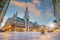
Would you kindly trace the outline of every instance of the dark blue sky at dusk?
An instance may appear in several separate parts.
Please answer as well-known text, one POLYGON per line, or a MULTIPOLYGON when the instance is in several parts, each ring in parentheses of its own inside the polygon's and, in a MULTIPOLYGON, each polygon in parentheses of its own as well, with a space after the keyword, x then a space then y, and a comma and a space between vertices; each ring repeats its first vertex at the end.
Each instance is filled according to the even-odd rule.
POLYGON ((7 11, 3 21, 2 26, 3 26, 6 21, 9 17, 12 17, 17 11, 18 17, 19 17, 23 18, 24 16, 25 10, 27 5, 29 12, 29 20, 33 22, 35 22, 35 21, 40 25, 44 25, 49 26, 50 23, 54 20, 55 20, 54 13, 53 5, 52 0, 12 0, 14 1, 11 0, 10 4, 7 11))

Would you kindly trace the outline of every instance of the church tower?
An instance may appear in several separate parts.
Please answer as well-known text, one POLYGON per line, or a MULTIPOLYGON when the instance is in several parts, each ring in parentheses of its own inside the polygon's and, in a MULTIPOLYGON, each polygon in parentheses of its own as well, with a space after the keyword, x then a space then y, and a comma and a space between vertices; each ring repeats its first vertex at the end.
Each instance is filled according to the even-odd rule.
POLYGON ((17 20, 17 12, 13 15, 13 19, 16 20, 17 20))
POLYGON ((28 7, 26 7, 25 14, 24 13, 25 25, 26 31, 29 31, 29 14, 28 7))

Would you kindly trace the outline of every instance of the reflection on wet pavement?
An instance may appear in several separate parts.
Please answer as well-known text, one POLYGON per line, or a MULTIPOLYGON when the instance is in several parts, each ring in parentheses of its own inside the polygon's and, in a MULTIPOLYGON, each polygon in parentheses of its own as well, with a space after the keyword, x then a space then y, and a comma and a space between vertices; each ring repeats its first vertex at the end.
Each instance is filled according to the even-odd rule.
POLYGON ((48 33, 42 34, 39 32, 3 32, 5 33, 0 33, 0 40, 60 40, 60 33, 53 33, 55 32, 51 33, 48 33))

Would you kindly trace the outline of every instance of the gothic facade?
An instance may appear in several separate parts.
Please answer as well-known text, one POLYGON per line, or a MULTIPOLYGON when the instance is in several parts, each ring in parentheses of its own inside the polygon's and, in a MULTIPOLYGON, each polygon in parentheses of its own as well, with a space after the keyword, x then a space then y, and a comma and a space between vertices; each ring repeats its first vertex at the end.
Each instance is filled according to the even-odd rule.
POLYGON ((7 27, 12 27, 12 29, 19 28, 26 28, 26 30, 32 29, 33 28, 37 27, 38 24, 34 23, 30 21, 29 20, 29 14, 28 7, 26 7, 25 14, 23 18, 17 17, 17 13, 15 13, 10 19, 9 17, 4 27, 7 28, 5 27, 9 28, 7 27), (30 29, 28 29, 28 28, 29 28, 30 29))

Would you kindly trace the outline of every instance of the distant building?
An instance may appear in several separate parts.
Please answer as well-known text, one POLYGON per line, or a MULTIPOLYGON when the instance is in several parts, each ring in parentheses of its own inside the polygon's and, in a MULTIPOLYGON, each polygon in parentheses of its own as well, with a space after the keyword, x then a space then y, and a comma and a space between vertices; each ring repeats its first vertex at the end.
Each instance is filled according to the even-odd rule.
POLYGON ((9 17, 4 27, 2 28, 6 28, 7 31, 9 27, 10 30, 11 29, 15 30, 16 28, 20 29, 18 28, 26 29, 26 31, 31 30, 34 28, 36 29, 38 25, 39 24, 34 23, 30 21, 29 20, 28 7, 26 7, 24 18, 21 18, 17 16, 17 13, 15 13, 10 19, 9 17), (12 28, 10 28, 10 27, 11 27, 12 28))
POLYGON ((8 18, 7 22, 10 26, 10 24, 15 27, 23 27, 24 29, 25 25, 25 20, 22 18, 17 17, 17 13, 15 14, 14 15, 12 18, 8 18))
POLYGON ((47 26, 43 25, 39 25, 39 29, 42 30, 47 30, 49 28, 47 26))

